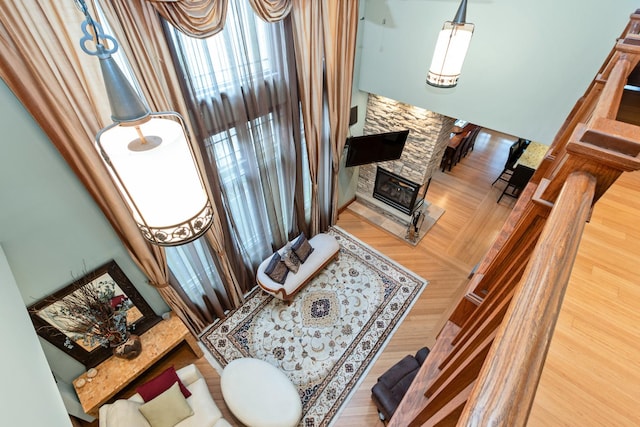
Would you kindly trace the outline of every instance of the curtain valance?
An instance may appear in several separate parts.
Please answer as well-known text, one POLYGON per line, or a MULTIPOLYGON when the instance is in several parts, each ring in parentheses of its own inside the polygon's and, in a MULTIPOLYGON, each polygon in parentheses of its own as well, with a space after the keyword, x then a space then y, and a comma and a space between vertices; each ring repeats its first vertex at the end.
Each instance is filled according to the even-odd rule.
MULTIPOLYGON (((192 37, 199 38, 204 38, 212 36, 222 30, 225 22, 228 4, 228 0, 147 0, 169 23, 182 32, 192 37)), ((292 0, 248 0, 258 16, 266 22, 275 22, 283 19, 291 12, 292 0)))

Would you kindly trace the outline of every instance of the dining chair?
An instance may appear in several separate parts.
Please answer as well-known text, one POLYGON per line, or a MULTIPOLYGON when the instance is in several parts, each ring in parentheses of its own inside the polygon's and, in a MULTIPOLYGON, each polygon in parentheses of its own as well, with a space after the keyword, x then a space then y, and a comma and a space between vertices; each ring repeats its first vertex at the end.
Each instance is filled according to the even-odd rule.
POLYGON ((462 141, 460 151, 460 158, 466 157, 470 150, 470 144, 472 140, 473 135, 473 131, 471 131, 467 137, 462 141))
POLYGON ((502 192, 497 202, 498 204, 504 195, 510 196, 508 197, 518 198, 521 192, 527 184, 533 175, 535 171, 534 169, 521 165, 517 165, 508 181, 507 185, 502 192))
POLYGON ((446 147, 442 158, 440 166, 443 173, 447 167, 450 172, 452 167, 455 155, 455 149, 451 147, 446 147))
POLYGON ((475 144, 476 139, 479 133, 482 128, 478 125, 477 127, 473 129, 471 134, 469 138, 469 141, 467 145, 467 149, 463 156, 465 156, 469 151, 473 151, 475 144))
POLYGON ((462 159, 464 150, 466 145, 467 145, 472 131, 468 131, 464 136, 456 148, 454 158, 453 165, 455 165, 462 159))

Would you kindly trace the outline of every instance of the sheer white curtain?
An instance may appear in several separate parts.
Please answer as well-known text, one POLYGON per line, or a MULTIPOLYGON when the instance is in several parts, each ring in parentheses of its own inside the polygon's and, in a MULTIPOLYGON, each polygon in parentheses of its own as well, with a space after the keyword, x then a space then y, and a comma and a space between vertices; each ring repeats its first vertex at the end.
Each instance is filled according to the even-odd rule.
POLYGON ((225 27, 220 33, 205 39, 194 39, 175 30, 169 31, 186 84, 185 91, 190 102, 193 121, 197 123, 200 142, 217 182, 228 223, 248 267, 253 269, 277 247, 281 246, 308 223, 310 195, 306 150, 303 144, 291 34, 289 20, 272 23, 263 22, 255 14, 246 0, 231 0, 229 5, 225 27))
POLYGON ((224 318, 226 313, 231 307, 224 288, 213 257, 205 239, 201 238, 191 243, 179 246, 165 248, 168 264, 173 275, 181 286, 184 293, 197 308, 205 319, 212 323, 217 318, 224 318))
MULTIPOLYGON (((311 190, 298 97, 291 22, 288 18, 273 24, 258 19, 247 0, 229 0, 224 29, 211 37, 200 39, 191 38, 166 24, 166 34, 183 81, 183 90, 198 143, 205 161, 214 201, 224 227, 226 257, 233 262, 234 272, 245 292, 255 286, 255 270, 260 262, 301 231, 308 232, 311 190)), ((167 250, 167 261, 172 273, 182 285, 185 295, 210 319, 223 316, 230 307, 218 276, 217 261, 203 238, 189 244, 167 250)))

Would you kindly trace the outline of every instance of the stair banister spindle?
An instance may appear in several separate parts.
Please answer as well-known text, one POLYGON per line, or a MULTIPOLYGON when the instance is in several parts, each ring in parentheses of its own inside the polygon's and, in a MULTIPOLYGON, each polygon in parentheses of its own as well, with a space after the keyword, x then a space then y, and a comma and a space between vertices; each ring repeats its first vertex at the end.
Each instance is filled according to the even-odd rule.
POLYGON ((576 172, 569 176, 545 226, 510 307, 501 326, 458 424, 466 426, 524 426, 530 410, 562 301, 585 224, 588 219, 595 191, 596 179, 588 173, 576 172))

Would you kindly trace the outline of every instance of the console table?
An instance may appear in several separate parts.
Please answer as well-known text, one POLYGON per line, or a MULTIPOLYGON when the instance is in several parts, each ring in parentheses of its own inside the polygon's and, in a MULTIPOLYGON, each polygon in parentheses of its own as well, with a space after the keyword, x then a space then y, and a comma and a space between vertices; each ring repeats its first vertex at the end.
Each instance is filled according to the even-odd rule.
POLYGON ((84 373, 73 381, 73 385, 84 411, 88 414, 97 417, 100 406, 108 401, 137 377, 170 351, 181 343, 186 342, 197 357, 202 357, 203 353, 196 340, 180 319, 172 314, 169 319, 161 321, 140 336, 142 346, 142 350, 139 356, 131 360, 117 358, 113 356, 96 366, 97 375, 91 379, 84 373), (77 384, 80 379, 85 380, 85 384, 79 388, 77 384))

